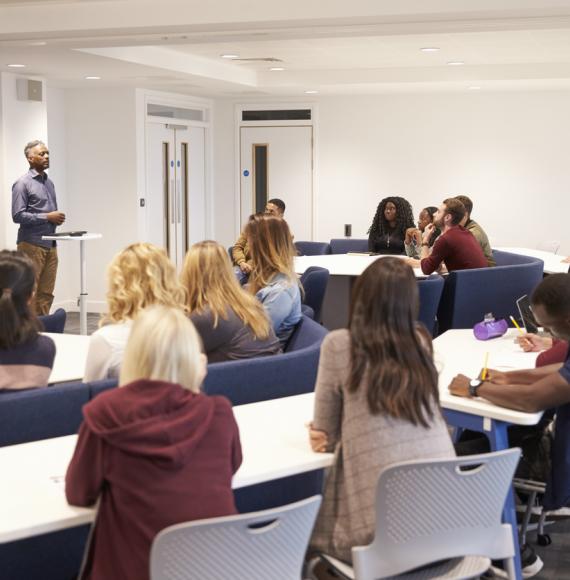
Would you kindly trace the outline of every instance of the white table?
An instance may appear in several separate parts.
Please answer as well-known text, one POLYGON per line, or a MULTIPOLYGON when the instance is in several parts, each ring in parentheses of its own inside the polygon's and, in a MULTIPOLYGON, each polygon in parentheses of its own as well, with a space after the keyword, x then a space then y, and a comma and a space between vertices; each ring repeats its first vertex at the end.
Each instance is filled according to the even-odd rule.
MULTIPOLYGON (((0 463, 2 474, 0 481, 0 544, 85 524, 94 520, 94 509, 69 506, 65 498, 63 479, 75 446, 77 436, 73 435, 30 443, 0 448, 0 463)), ((233 487, 238 488, 327 467, 332 464, 333 455, 311 452, 306 425, 313 417, 313 393, 297 396, 235 407, 234 411, 239 427, 244 461, 233 481, 233 487)))
MULTIPOLYGON (((337 254, 310 256, 296 256, 295 261, 295 272, 300 275, 309 267, 316 266, 328 269, 330 276, 322 308, 322 320, 325 327, 331 330, 339 328, 344 328, 348 325, 351 289, 354 281, 370 264, 379 259, 388 257, 407 258, 405 256, 374 255, 354 254, 337 254)), ((426 278, 420 268, 415 268, 414 272, 417 278, 426 278)))
MULTIPOLYGON (((448 386, 454 376, 461 373, 473 378, 477 376, 484 364, 485 353, 489 352, 488 367, 504 371, 534 367, 537 353, 525 353, 513 342, 517 332, 512 329, 502 337, 486 341, 478 341, 473 335, 472 329, 449 331, 438 337, 434 342, 436 364, 440 371, 439 388, 440 400, 447 423, 457 428, 475 430, 483 433, 488 437, 491 449, 496 451, 508 448, 508 426, 513 425, 536 425, 543 413, 526 413, 496 406, 479 398, 475 399, 456 397, 449 393, 448 386)), ((515 566, 518 580, 521 578, 520 553, 518 549, 518 532, 513 492, 511 488, 507 497, 503 512, 503 521, 512 525, 515 550, 515 566)))
POLYGON ((54 333, 42 333, 54 340, 56 347, 56 353, 53 368, 49 378, 49 384, 80 380, 83 379, 89 344, 90 340, 90 336, 54 333))
POLYGON ((103 238, 101 233, 87 233, 80 236, 58 236, 54 235, 50 236, 42 236, 42 240, 69 241, 80 241, 80 294, 78 299, 80 311, 80 332, 83 336, 87 334, 87 307, 86 302, 88 293, 87 292, 87 273, 86 264, 85 241, 103 238))
MULTIPOLYGON (((3 475, 0 479, 0 543, 26 538, 91 522, 94 516, 93 509, 68 506, 64 496, 63 477, 75 446, 76 435, 9 447, 0 448, 0 466, 3 475)), ((314 454, 309 447, 306 423, 312 419, 313 394, 302 395, 235 407, 234 411, 240 430, 244 461, 233 481, 234 489, 327 467, 332 464, 333 454, 314 454)), ((455 426, 476 429, 488 434, 493 449, 507 448, 506 429, 510 424, 531 425, 538 423, 542 413, 525 413, 495 406, 481 399, 471 399, 452 396, 447 390, 452 377, 459 373, 476 376, 482 366, 486 352, 490 352, 489 367, 505 370, 533 367, 536 357, 536 353, 523 353, 513 341, 516 334, 512 329, 502 338, 483 342, 475 339, 471 330, 451 330, 436 339, 434 343, 436 364, 440 372, 439 387, 441 404, 448 422, 455 426)), ((516 537, 516 520, 512 492, 505 507, 505 521, 513 524, 516 537)))
POLYGON ((570 265, 570 263, 564 262, 565 256, 535 249, 512 247, 498 247, 497 250, 518 254, 540 259, 544 261, 544 273, 548 274, 559 273, 568 273, 570 265))

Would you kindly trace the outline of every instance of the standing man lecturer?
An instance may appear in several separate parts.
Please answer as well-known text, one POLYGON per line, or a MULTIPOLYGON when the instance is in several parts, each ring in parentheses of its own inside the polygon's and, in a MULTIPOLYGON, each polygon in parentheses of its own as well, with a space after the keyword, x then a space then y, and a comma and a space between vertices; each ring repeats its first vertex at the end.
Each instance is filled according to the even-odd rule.
POLYGON ((48 315, 54 297, 54 291, 58 262, 56 242, 51 240, 42 240, 42 236, 55 234, 55 228, 65 222, 65 214, 58 211, 55 188, 45 171, 49 166, 49 150, 43 142, 36 140, 28 143, 23 151, 30 165, 29 171, 17 180, 12 187, 12 217, 14 222, 20 224, 17 240, 17 248, 31 259, 35 266, 36 276, 35 310, 38 315, 48 315))

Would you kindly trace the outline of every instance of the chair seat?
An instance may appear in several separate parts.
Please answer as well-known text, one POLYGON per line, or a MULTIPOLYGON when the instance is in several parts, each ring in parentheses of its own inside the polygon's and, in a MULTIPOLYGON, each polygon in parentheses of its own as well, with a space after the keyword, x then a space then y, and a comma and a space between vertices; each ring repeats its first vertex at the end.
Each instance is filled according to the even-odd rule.
MULTIPOLYGON (((477 556, 469 556, 461 558, 455 558, 424 567, 411 572, 395 576, 383 577, 382 580, 427 580, 460 579, 477 578, 489 569, 491 562, 489 558, 477 556)), ((355 578, 353 570, 351 566, 333 557, 324 554, 320 556, 331 565, 336 572, 340 572, 346 579, 351 580, 355 578)))

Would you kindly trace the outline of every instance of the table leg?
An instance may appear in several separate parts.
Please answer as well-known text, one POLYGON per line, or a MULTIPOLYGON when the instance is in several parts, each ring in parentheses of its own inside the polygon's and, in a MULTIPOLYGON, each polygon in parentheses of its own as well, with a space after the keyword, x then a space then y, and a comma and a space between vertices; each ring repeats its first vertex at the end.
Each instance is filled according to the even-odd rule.
POLYGON ((87 334, 87 307, 86 302, 87 298, 86 281, 87 274, 86 273, 86 267, 85 244, 84 240, 80 240, 80 294, 79 298, 80 320, 80 334, 85 335, 87 334))
MULTIPOLYGON (((511 486, 504 505, 503 514, 503 521, 511 525, 513 532, 513 538, 515 553, 515 572, 517 580, 522 579, 520 551, 518 537, 518 526, 517 522, 513 487, 511 486)), ((491 430, 485 433, 489 439, 492 451, 497 451, 509 448, 508 435, 508 428, 509 424, 499 421, 493 420, 491 430)))

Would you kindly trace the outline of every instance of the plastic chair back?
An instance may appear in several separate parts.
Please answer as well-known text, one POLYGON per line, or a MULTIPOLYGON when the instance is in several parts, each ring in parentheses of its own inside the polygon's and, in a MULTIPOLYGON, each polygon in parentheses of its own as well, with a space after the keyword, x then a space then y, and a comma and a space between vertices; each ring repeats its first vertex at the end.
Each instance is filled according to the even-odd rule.
POLYGON ((41 316, 38 316, 38 318, 42 324, 45 332, 54 333, 63 333, 66 321, 66 311, 62 308, 58 308, 53 314, 41 316))
POLYGON ((314 266, 308 268, 301 276, 300 281, 304 289, 304 296, 303 303, 311 307, 314 313, 314 320, 320 323, 321 315, 321 311, 328 283, 330 274, 328 269, 314 266))
POLYGON ((297 250, 299 256, 327 255, 331 253, 331 249, 330 244, 325 242, 305 241, 299 241, 294 243, 297 250))
POLYGON ((374 541, 369 546, 352 548, 355 577, 359 580, 369 580, 399 574, 437 561, 469 555, 487 556, 493 559, 513 559, 514 547, 511 525, 501 523, 502 511, 520 455, 520 448, 516 448, 498 452, 450 459, 418 460, 400 463, 382 471, 378 480, 376 498, 376 528, 374 541))
POLYGON ((289 580, 301 578, 303 562, 310 536, 321 500, 321 496, 315 496, 286 506, 254 513, 208 519, 170 526, 157 535, 152 545, 150 559, 150 579, 155 580, 235 580, 289 580))

